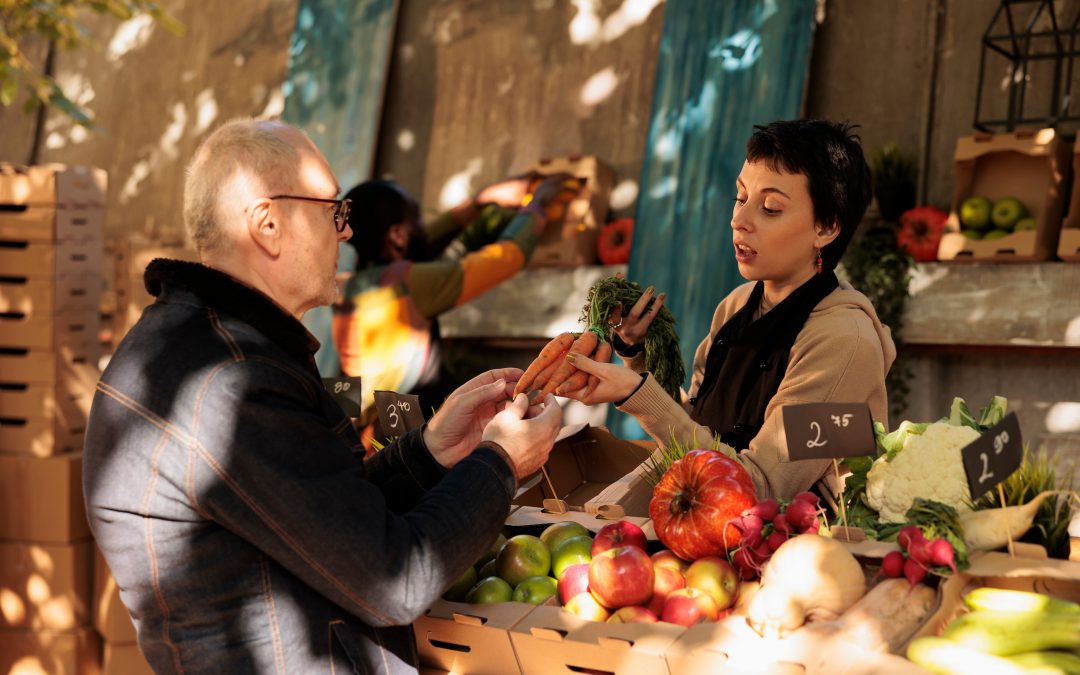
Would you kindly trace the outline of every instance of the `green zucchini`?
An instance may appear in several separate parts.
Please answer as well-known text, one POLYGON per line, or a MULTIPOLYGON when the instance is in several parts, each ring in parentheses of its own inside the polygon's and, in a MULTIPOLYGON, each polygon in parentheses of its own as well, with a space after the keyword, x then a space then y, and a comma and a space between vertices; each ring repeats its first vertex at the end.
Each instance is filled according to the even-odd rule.
POLYGON ((1009 612, 1036 612, 1074 614, 1080 614, 1080 604, 1051 597, 1043 594, 1031 592, 981 587, 973 590, 964 596, 964 603, 970 610, 983 610, 1009 612))
POLYGON ((976 611, 961 616, 949 623, 944 630, 944 637, 979 651, 1000 656, 1053 649, 1080 649, 1080 614, 1058 614, 1038 612, 1019 613, 994 611, 976 611))

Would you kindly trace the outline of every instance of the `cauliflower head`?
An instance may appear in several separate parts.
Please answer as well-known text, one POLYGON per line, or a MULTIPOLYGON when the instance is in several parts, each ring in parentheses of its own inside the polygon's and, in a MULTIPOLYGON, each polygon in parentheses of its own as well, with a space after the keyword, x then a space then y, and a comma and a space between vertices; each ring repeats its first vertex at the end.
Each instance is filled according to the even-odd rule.
POLYGON ((882 522, 903 523, 907 512, 917 497, 935 501, 954 507, 961 513, 969 510, 965 502, 971 499, 962 460, 961 449, 979 437, 980 433, 971 427, 954 425, 945 420, 929 424, 923 433, 908 435, 901 450, 889 462, 884 455, 875 460, 867 475, 866 498, 870 506, 878 511, 882 522))

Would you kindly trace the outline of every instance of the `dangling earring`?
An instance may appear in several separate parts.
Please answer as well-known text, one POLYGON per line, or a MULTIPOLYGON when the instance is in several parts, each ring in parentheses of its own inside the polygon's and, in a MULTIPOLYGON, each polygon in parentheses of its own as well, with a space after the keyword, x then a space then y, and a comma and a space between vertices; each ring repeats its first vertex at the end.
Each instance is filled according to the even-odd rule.
POLYGON ((817 275, 822 273, 822 263, 823 263, 821 255, 821 249, 817 249, 816 270, 817 275))

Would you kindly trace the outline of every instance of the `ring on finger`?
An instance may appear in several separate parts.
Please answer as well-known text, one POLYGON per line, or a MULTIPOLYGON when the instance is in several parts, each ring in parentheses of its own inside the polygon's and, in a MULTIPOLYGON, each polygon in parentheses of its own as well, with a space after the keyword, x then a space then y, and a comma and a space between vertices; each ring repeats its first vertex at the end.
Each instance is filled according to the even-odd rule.
POLYGON ((617 323, 613 324, 609 324, 612 329, 615 330, 619 329, 622 325, 623 321, 621 320, 617 323))

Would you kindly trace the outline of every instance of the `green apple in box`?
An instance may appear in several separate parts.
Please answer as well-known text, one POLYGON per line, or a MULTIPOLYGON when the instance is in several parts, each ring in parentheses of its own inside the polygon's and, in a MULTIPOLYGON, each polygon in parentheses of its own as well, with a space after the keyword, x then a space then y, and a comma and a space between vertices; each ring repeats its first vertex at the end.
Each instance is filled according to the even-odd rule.
POLYGON ((972 196, 962 202, 959 211, 959 218, 963 229, 980 231, 988 228, 991 223, 991 213, 993 206, 988 198, 981 196, 972 196))
POLYGON ((1030 216, 1019 219, 1014 227, 1014 232, 1027 231, 1032 231, 1036 229, 1036 222, 1034 218, 1030 216))
POLYGON ((991 213, 991 220, 995 228, 1009 232, 1011 232, 1019 221, 1029 215, 1027 208, 1022 202, 1014 197, 1006 197, 994 203, 991 213))

